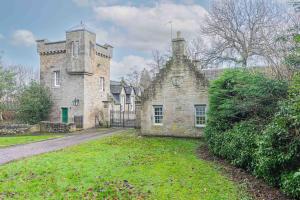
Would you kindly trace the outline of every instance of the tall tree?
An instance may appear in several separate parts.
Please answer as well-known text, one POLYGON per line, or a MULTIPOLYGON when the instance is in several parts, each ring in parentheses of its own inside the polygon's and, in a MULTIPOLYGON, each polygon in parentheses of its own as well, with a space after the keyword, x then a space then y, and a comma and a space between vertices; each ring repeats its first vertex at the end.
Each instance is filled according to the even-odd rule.
POLYGON ((163 68, 166 63, 167 59, 167 53, 165 54, 161 53, 159 50, 155 50, 153 51, 152 52, 152 62, 148 64, 148 65, 150 69, 151 76, 153 77, 158 73, 161 68, 163 68))
POLYGON ((140 86, 143 90, 148 88, 151 83, 151 79, 150 72, 146 69, 144 68, 142 72, 141 71, 140 82, 139 80, 140 86))
POLYGON ((14 90, 15 84, 15 75, 12 71, 8 69, 4 69, 4 68, 1 61, 1 56, 0 58, 0 120, 2 120, 3 119, 2 114, 3 110, 5 109, 6 101, 10 99, 8 99, 10 93, 14 90))
POLYGON ((124 81, 132 86, 137 87, 139 86, 140 72, 136 70, 131 71, 133 72, 127 74, 124 79, 124 81))
POLYGON ((211 41, 210 48, 203 53, 202 63, 207 66, 212 65, 218 65, 223 64, 246 67, 252 64, 253 60, 256 63, 261 60, 266 60, 266 57, 271 58, 266 45, 272 43, 276 37, 279 27, 283 25, 284 13, 280 6, 275 1, 263 0, 213 0, 211 6, 209 14, 207 17, 206 22, 202 28, 202 33, 206 36, 210 37, 211 41))

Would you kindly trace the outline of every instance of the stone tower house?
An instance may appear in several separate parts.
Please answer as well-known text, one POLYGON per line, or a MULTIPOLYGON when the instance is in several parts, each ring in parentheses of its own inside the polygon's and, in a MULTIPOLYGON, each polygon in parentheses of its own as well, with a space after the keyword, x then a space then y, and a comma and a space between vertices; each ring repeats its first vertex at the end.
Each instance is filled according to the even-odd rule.
POLYGON ((112 46, 106 44, 100 45, 96 43, 96 34, 86 29, 85 25, 82 24, 66 32, 66 41, 50 42, 46 40, 37 40, 37 47, 40 57, 40 83, 50 89, 54 105, 50 114, 50 121, 67 123, 74 122, 78 128, 89 128, 95 126, 95 117, 101 115, 107 122, 109 117, 107 105, 104 104, 108 101, 110 90, 110 61, 112 57, 112 46))
POLYGON ((142 101, 141 126, 141 135, 148 135, 172 136, 185 137, 201 137, 206 120, 206 113, 208 102, 208 94, 207 89, 208 85, 208 81, 203 73, 198 70, 196 66, 185 54, 185 40, 180 35, 178 31, 177 38, 172 40, 172 56, 164 68, 160 70, 160 71, 150 86, 145 92, 142 101))

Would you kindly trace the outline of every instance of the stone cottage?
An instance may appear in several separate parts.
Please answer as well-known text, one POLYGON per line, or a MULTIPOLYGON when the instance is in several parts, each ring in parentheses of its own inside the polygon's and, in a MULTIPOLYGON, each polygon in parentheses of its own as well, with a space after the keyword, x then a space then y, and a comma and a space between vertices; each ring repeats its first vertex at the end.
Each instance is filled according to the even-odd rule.
POLYGON ((116 111, 135 112, 136 110, 136 104, 140 102, 141 92, 139 88, 128 85, 124 82, 115 81, 111 81, 110 84, 110 90, 112 99, 111 110, 112 111, 116 111))
POLYGON ((204 72, 199 71, 196 65, 185 55, 185 40, 180 35, 179 31, 176 38, 172 40, 172 56, 163 69, 159 72, 149 88, 145 91, 142 99, 141 126, 141 134, 144 135, 170 136, 187 137, 201 137, 206 121, 206 112, 208 108, 208 80, 205 76, 204 72))
POLYGON ((109 116, 109 105, 108 105, 110 93, 110 62, 112 57, 113 47, 107 44, 101 45, 96 43, 96 34, 87 29, 83 23, 66 32, 66 38, 64 41, 50 42, 44 39, 37 41, 37 47, 40 58, 40 82, 50 89, 54 105, 50 114, 50 121, 67 123, 74 122, 78 128, 89 128, 95 126, 95 116, 101 115, 108 120, 109 116))

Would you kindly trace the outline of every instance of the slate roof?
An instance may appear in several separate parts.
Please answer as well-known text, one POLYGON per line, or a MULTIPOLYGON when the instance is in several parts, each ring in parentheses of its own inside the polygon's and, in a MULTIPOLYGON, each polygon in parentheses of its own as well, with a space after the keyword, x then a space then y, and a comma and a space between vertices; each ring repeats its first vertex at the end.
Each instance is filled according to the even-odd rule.
POLYGON ((110 81, 110 90, 113 98, 116 103, 119 104, 120 102, 120 94, 122 90, 122 88, 124 88, 126 96, 126 103, 130 103, 130 98, 132 91, 134 91, 137 97, 139 89, 139 88, 126 85, 122 85, 122 83, 118 81, 110 81))

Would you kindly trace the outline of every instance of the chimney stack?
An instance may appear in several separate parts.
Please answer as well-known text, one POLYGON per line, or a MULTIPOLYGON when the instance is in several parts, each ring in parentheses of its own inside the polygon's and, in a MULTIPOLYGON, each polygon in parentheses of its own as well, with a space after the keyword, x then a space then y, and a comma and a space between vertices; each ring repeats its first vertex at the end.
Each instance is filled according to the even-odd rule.
POLYGON ((172 40, 172 47, 173 57, 176 58, 182 58, 185 54, 185 39, 181 37, 181 33, 179 30, 177 33, 177 37, 173 39, 172 40))

